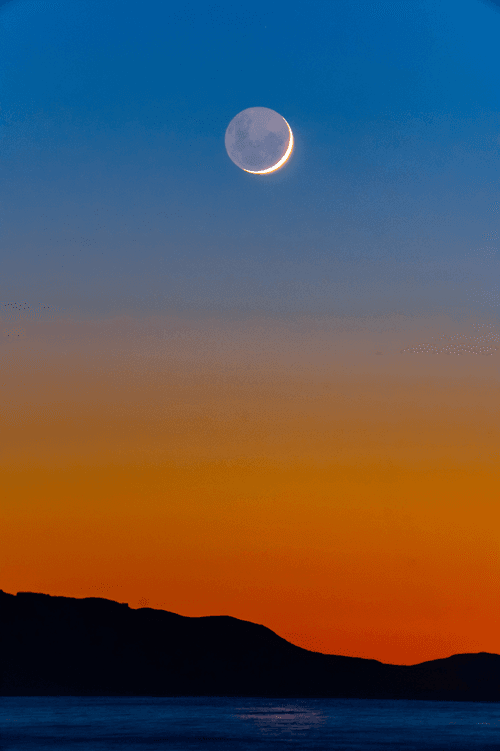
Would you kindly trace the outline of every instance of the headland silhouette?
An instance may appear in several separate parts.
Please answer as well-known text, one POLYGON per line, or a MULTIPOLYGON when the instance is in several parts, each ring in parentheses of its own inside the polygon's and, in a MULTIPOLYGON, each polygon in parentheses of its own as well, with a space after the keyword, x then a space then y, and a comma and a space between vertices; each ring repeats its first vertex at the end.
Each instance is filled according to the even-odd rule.
POLYGON ((402 699, 469 701, 500 701, 500 655, 487 653, 459 654, 410 666, 385 664, 375 660, 318 653, 293 645, 264 626, 229 616, 188 617, 162 610, 147 608, 131 609, 129 605, 102 598, 74 598, 19 591, 16 596, 0 590, 0 637, 3 651, 0 672, 0 696, 76 695, 80 696, 243 696, 402 699))

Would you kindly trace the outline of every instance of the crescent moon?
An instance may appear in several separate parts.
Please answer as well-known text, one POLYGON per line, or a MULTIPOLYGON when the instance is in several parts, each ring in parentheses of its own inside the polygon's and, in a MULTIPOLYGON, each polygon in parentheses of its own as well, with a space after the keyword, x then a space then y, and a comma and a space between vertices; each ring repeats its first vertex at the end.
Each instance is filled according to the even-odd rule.
POLYGON ((274 165, 267 169, 258 171, 254 171, 248 170, 243 168, 243 170, 249 173, 254 174, 267 174, 271 172, 275 171, 281 167, 287 161, 290 156, 292 152, 294 143, 293 134, 291 129, 287 121, 283 118, 288 128, 289 132, 289 141, 287 149, 285 153, 281 159, 274 165))

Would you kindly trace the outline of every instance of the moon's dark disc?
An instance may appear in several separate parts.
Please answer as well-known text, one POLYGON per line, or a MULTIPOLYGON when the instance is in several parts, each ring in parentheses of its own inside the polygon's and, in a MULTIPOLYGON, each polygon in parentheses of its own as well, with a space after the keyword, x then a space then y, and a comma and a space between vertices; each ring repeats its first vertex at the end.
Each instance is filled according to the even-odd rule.
POLYGON ((237 166, 247 171, 256 172, 268 170, 278 165, 286 154, 292 138, 291 130, 283 117, 273 110, 263 107, 255 107, 244 110, 234 117, 227 129, 225 136, 225 144, 228 155, 237 166))

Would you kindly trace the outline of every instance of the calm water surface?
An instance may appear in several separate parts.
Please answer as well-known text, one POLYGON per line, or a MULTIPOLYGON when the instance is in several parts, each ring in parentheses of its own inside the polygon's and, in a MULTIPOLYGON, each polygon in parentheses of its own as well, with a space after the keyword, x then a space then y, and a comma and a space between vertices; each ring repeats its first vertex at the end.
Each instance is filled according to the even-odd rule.
POLYGON ((213 698, 84 697, 1 697, 0 702, 0 750, 5 751, 19 749, 89 751, 120 749, 148 751, 152 749, 186 750, 209 749, 263 751, 270 749, 301 749, 347 751, 368 750, 387 751, 399 749, 446 751, 500 751, 500 705, 486 703, 320 699, 213 698))

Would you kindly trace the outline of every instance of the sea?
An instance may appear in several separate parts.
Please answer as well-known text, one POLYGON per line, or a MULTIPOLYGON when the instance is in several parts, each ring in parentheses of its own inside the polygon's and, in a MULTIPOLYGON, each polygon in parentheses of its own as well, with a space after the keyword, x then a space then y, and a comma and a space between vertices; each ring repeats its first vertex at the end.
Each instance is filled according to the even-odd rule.
POLYGON ((285 749, 351 751, 424 751, 500 751, 500 703, 445 702, 427 701, 349 699, 293 699, 202 697, 0 697, 0 749, 4 751, 57 749, 61 751, 181 750, 264 751, 285 749))

